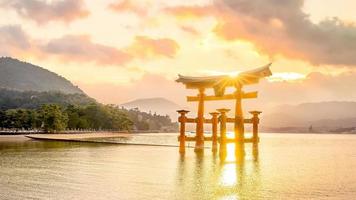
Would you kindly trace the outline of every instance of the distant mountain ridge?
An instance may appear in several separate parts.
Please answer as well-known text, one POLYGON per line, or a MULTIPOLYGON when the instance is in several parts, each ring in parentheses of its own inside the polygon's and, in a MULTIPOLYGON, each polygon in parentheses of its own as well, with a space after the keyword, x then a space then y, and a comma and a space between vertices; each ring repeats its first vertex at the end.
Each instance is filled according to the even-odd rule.
POLYGON ((128 109, 138 108, 140 110, 146 112, 150 112, 162 115, 169 115, 172 120, 175 121, 177 116, 176 111, 177 110, 181 108, 179 105, 167 99, 163 98, 145 98, 141 99, 138 99, 125 103, 119 105, 128 109))
POLYGON ((80 94, 84 94, 84 92, 76 86, 66 79, 56 74, 38 66, 29 63, 23 62, 13 58, 7 57, 0 57, 0 88, 19 91, 35 91, 39 92, 54 91, 58 91, 67 94, 73 94, 77 93, 80 94))
POLYGON ((262 126, 269 127, 307 127, 311 126, 316 127, 333 128, 352 127, 356 127, 356 102, 338 101, 332 101, 330 102, 325 102, 305 103, 297 105, 283 105, 275 107, 272 111, 263 115, 261 121, 262 126))

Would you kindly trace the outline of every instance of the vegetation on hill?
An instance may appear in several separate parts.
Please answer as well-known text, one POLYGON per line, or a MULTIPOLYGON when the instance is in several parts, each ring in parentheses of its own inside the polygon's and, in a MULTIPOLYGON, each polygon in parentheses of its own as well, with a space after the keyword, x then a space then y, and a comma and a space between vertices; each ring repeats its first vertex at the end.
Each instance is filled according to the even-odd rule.
POLYGON ((134 129, 138 130, 142 130, 149 131, 147 130, 163 131, 167 132, 176 131, 178 130, 178 125, 177 123, 173 123, 171 119, 168 115, 159 115, 155 113, 153 114, 150 112, 143 112, 138 109, 139 108, 130 109, 126 109, 122 107, 121 110, 123 110, 127 115, 133 122, 134 126, 134 129))
POLYGON ((0 57, 0 88, 5 88, 13 90, 26 91, 37 91, 41 92, 46 91, 59 91, 66 94, 73 94, 75 93, 84 94, 83 91, 66 79, 54 73, 40 67, 8 57, 0 57))
POLYGON ((0 109, 4 110, 11 109, 19 108, 30 109, 34 109, 39 107, 44 104, 56 104, 64 106, 73 104, 74 105, 86 105, 91 103, 95 103, 95 100, 91 98, 84 94, 77 93, 73 94, 65 94, 61 92, 55 91, 42 92, 32 91, 24 91, 24 92, 13 90, 4 89, 0 89, 0 109))

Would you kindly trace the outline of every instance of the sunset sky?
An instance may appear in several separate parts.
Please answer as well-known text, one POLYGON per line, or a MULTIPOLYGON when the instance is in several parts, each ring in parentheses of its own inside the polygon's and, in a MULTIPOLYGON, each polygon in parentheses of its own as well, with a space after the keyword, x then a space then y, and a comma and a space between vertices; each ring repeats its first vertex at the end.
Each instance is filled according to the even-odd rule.
POLYGON ((356 93, 353 88, 356 84, 356 2, 351 0, 188 0, 72 0, 0 0, 0 56, 9 56, 41 66, 68 79, 81 88, 89 95, 104 103, 121 103, 138 98, 157 97, 165 97, 183 105, 187 92, 183 86, 173 81, 181 74, 196 76, 238 72, 262 66, 271 62, 274 75, 256 87, 260 92, 260 100, 269 104, 292 103, 338 100, 356 100, 356 93))

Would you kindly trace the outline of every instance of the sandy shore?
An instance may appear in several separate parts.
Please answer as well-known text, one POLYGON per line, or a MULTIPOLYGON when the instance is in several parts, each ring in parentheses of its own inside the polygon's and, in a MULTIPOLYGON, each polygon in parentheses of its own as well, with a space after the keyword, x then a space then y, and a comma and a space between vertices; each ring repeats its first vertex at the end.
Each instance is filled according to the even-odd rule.
POLYGON ((101 138, 122 137, 130 137, 130 134, 126 133, 119 133, 101 132, 99 133, 94 133, 74 134, 41 134, 21 135, 0 135, 0 142, 23 142, 28 141, 32 139, 39 139, 58 140, 69 140, 67 141, 75 140, 92 139, 97 138, 101 138))
POLYGON ((42 134, 26 135, 26 137, 37 139, 53 139, 68 140, 81 139, 100 138, 119 137, 130 137, 130 134, 128 133, 115 133, 105 132, 101 132, 99 133, 93 133, 75 134, 42 134))
POLYGON ((0 135, 0 142, 23 142, 31 140, 32 139, 28 138, 24 135, 0 135))

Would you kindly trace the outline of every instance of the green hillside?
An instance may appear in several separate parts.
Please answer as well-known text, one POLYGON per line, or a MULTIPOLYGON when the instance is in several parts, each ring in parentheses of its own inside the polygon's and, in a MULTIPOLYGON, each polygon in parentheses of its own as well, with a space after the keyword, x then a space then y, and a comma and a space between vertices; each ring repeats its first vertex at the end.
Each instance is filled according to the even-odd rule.
POLYGON ((69 105, 86 105, 97 102, 83 93, 66 94, 61 92, 55 91, 42 92, 34 91, 21 91, 5 89, 0 89, 0 109, 2 110, 22 108, 25 109, 34 109, 39 107, 44 104, 56 104, 64 106, 69 105))

